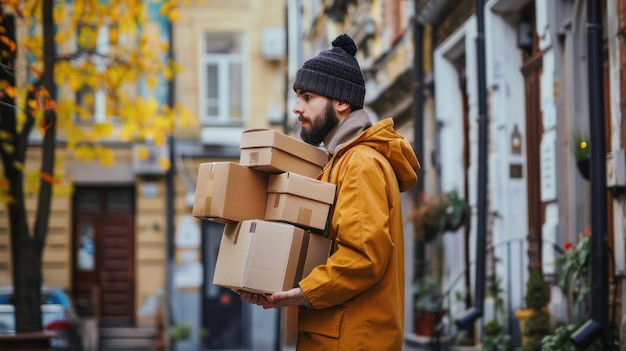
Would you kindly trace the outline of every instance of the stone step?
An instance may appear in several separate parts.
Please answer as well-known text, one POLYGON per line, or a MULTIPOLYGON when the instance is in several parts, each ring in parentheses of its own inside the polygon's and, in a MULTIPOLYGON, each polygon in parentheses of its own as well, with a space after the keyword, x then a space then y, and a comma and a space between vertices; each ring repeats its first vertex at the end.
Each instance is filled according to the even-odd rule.
POLYGON ((154 347, 156 338, 156 328, 139 328, 117 327, 101 327, 99 330, 99 349, 103 351, 113 350, 118 351, 151 351, 155 349, 154 347))

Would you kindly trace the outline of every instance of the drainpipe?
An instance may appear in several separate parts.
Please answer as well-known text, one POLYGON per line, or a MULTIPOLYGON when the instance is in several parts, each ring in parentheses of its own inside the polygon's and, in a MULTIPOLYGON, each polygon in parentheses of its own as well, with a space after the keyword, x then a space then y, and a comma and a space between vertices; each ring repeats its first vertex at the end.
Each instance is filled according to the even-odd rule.
MULTIPOLYGON (((415 16, 413 19, 413 40, 414 44, 413 67, 414 72, 413 91, 413 106, 414 110, 413 123, 413 148, 419 160, 423 163, 424 158, 423 135, 423 106, 424 104, 423 91, 424 80, 423 75, 423 24, 418 20, 417 16, 418 6, 421 0, 415 0, 414 4, 415 8, 415 16)), ((414 252, 413 257, 415 261, 421 263, 425 262, 425 244, 420 241, 414 242, 414 252)), ((419 180, 413 190, 413 197, 416 205, 419 200, 419 194, 424 191, 424 180, 419 180)), ((413 274, 413 279, 417 280, 423 277, 424 273, 423 264, 418 264, 413 274)))
POLYGON ((590 165, 591 171, 590 176, 591 208, 591 276, 591 318, 571 336, 571 341, 580 349, 585 349, 599 337, 608 326, 609 297, 608 278, 608 239, 606 218, 607 204, 605 138, 603 75, 602 44, 601 2, 597 0, 587 0, 587 26, 588 72, 589 115, 591 154, 590 165))
POLYGON ((463 313, 455 322, 460 329, 466 328, 476 320, 482 316, 483 312, 485 295, 486 265, 486 233, 487 211, 486 195, 487 187, 488 126, 486 92, 486 68, 485 61, 484 0, 476 0, 477 28, 476 46, 477 50, 478 104, 479 109, 478 122, 478 158, 477 181, 477 223, 475 280, 474 306, 463 313))
MULTIPOLYGON (((423 60, 423 35, 424 27, 415 16, 413 22, 413 38, 414 44, 413 67, 414 73, 413 96, 414 117, 413 122, 413 131, 414 135, 413 146, 415 152, 419 159, 424 157, 423 136, 423 110, 424 106, 423 89, 424 83, 423 60)), ((423 180, 418 182, 414 189, 416 194, 423 192, 424 186, 423 180)), ((420 0, 415 0, 415 6, 416 10, 420 0)))
MULTIPOLYGON (((169 151, 169 155, 170 167, 166 174, 166 226, 165 237, 166 253, 166 290, 165 297, 167 313, 165 323, 165 333, 174 324, 172 299, 174 294, 173 283, 174 257, 174 219, 175 213, 174 206, 175 198, 174 200, 175 189, 174 182, 175 172, 174 168, 175 160, 175 139, 172 131, 167 140, 169 151)), ((169 46, 168 55, 170 60, 174 60, 173 39, 173 27, 172 22, 168 20, 167 22, 169 46)), ((168 89, 167 102, 170 108, 173 108, 175 100, 175 82, 173 77, 168 83, 168 89)), ((174 345, 173 340, 167 336, 167 344, 171 347, 174 345)))
POLYGON ((284 79, 284 103, 285 103, 283 119, 282 124, 284 134, 288 134, 290 132, 289 123, 289 108, 288 104, 289 98, 289 94, 291 90, 289 86, 289 40, 290 36, 289 25, 289 7, 288 3, 285 7, 285 14, 284 12, 285 20, 284 24, 285 36, 285 54, 286 52, 284 79))

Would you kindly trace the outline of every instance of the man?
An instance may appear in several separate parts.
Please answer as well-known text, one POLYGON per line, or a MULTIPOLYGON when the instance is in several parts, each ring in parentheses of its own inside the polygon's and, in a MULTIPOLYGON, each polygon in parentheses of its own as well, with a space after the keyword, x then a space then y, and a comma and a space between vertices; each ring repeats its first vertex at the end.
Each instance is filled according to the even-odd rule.
POLYGON ((333 241, 332 252, 326 264, 318 266, 293 289, 265 296, 239 291, 239 295, 247 301, 268 308, 299 305, 297 350, 376 350, 401 350, 403 338, 404 302, 404 266, 403 219, 401 209, 400 192, 415 186, 420 165, 408 141, 393 129, 393 120, 389 118, 373 125, 363 107, 365 91, 364 79, 355 56, 357 49, 353 39, 343 33, 333 41, 332 48, 305 62, 297 73, 293 87, 298 97, 292 111, 298 115, 301 126, 301 139, 316 146, 323 142, 331 157, 318 179, 337 185, 336 199, 326 233, 333 241))

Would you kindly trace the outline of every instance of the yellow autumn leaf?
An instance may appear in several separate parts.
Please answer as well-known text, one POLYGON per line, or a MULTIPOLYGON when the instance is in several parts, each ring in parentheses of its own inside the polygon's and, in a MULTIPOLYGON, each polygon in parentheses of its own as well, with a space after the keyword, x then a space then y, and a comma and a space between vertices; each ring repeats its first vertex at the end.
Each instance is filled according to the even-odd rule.
POLYGON ((93 131, 95 135, 101 137, 105 137, 111 135, 113 128, 112 124, 106 123, 97 123, 93 125, 93 131))
POLYGON ((2 144, 2 149, 3 149, 5 153, 9 154, 13 154, 14 150, 14 145, 10 143, 6 142, 5 142, 3 143, 2 144))
POLYGON ((79 118, 80 121, 87 121, 91 120, 92 115, 90 111, 89 110, 85 108, 79 107, 77 110, 77 114, 79 118))
POLYGON ((5 192, 0 192, 0 204, 6 205, 5 206, 14 202, 14 198, 13 197, 9 195, 4 193, 5 192))
POLYGON ((169 170, 171 165, 170 161, 167 157, 161 156, 160 156, 158 160, 158 163, 161 168, 165 170, 169 170))
POLYGON ((123 141, 129 141, 133 140, 136 134, 137 128, 137 126, 133 123, 125 123, 122 127, 120 134, 120 139, 123 141))
POLYGON ((169 12, 168 16, 169 20, 173 22, 177 22, 180 17, 180 13, 177 9, 173 9, 169 12))
POLYGON ((9 97, 14 99, 17 93, 17 88, 14 86, 9 86, 4 89, 4 90, 9 97))
POLYGON ((154 133, 151 138, 152 142, 156 145, 163 145, 166 141, 166 134, 161 132, 156 132, 158 133, 154 133))
POLYGON ((151 89, 153 89, 157 86, 158 82, 158 77, 154 76, 149 76, 146 80, 146 82, 147 86, 151 89))
POLYGON ((54 24, 55 23, 60 23, 66 20, 66 9, 62 6, 54 6, 53 11, 54 24))
POLYGON ((173 61, 171 61, 170 64, 170 66, 174 73, 177 74, 181 72, 182 71, 182 67, 177 63, 173 61))
POLYGON ((118 28, 114 26, 109 29, 109 39, 110 43, 115 44, 117 44, 119 39, 119 33, 118 28))
POLYGON ((95 153, 92 147, 89 146, 85 144, 80 144, 75 150, 74 155, 76 159, 86 161, 93 161, 95 157, 95 153))
POLYGON ((33 110, 37 109, 39 106, 37 100, 33 99, 29 99, 28 102, 28 107, 33 110))
POLYGON ((80 89, 83 83, 82 79, 79 77, 75 75, 66 76, 65 83, 71 91, 76 91, 80 89))
POLYGON ((99 147, 97 149, 97 155, 99 160, 102 165, 109 166, 113 165, 115 162, 115 157, 113 151, 110 149, 99 147))
POLYGON ((161 16, 165 16, 169 11, 171 7, 171 5, 169 1, 160 6, 159 13, 161 16))
POLYGON ((93 106, 94 104, 95 99, 93 94, 92 92, 88 92, 83 95, 83 99, 82 101, 85 106, 93 106))
POLYGON ((149 148, 143 145, 142 145, 135 147, 135 157, 139 160, 147 160, 150 155, 150 151, 149 148))
POLYGON ((13 165, 14 169, 20 172, 23 172, 23 163, 18 161, 14 161, 13 165))
POLYGON ((168 66, 164 67, 162 73, 165 79, 169 81, 174 77, 174 75, 172 71, 168 66))

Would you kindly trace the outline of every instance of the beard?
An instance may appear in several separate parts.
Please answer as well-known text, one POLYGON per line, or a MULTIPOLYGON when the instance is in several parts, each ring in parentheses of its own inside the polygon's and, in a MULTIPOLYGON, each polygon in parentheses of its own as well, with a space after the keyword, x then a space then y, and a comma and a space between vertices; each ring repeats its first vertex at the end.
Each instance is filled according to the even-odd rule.
POLYGON ((298 119, 303 120, 308 120, 311 126, 308 130, 304 128, 304 126, 301 127, 300 136, 304 142, 308 143, 314 146, 319 146, 330 131, 338 125, 339 121, 331 100, 328 100, 326 107, 322 114, 316 118, 313 121, 301 115, 298 119))

